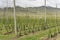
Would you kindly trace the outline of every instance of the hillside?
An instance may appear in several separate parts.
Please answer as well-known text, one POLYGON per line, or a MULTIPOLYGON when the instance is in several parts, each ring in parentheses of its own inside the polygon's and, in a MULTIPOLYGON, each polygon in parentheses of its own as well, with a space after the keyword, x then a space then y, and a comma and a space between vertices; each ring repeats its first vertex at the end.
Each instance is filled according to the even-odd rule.
MULTIPOLYGON (((17 6, 16 7, 16 12, 22 12, 26 13, 24 12, 36 13, 44 13, 45 11, 45 6, 37 7, 29 7, 25 8, 17 6)), ((57 9, 53 7, 48 7, 50 6, 46 7, 47 13, 55 13, 57 10, 60 14, 59 10, 60 12, 60 9, 58 7, 57 9)), ((7 8, 7 7, 3 8, 0 8, 0 12, 2 10, 5 10, 6 12, 7 8)), ((13 11, 13 7, 8 7, 9 11, 13 11)))

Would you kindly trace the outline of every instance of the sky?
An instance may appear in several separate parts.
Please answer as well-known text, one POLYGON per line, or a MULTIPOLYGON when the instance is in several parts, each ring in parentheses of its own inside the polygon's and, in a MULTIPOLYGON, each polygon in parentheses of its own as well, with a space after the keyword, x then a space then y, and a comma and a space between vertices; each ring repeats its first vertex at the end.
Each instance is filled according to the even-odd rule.
MULTIPOLYGON (((44 1, 46 0, 16 0, 16 6, 27 7, 36 7, 43 6, 44 5, 44 1)), ((0 0, 0 7, 5 7, 10 6, 8 7, 13 7, 13 0, 0 0)), ((49 6, 56 7, 56 2, 58 4, 58 8, 60 8, 60 0, 47 0, 46 2, 46 6, 49 6)))

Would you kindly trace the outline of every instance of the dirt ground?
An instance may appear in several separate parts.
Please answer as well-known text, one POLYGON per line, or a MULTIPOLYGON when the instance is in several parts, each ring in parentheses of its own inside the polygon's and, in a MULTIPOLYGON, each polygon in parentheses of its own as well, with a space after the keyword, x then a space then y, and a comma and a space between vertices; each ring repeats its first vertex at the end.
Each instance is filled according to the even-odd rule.
POLYGON ((60 40, 60 34, 58 35, 56 40, 60 40))
POLYGON ((60 40, 60 34, 57 35, 57 36, 49 39, 46 37, 43 38, 43 37, 39 40, 60 40))
POLYGON ((55 37, 48 40, 60 40, 60 34, 59 34, 55 37))

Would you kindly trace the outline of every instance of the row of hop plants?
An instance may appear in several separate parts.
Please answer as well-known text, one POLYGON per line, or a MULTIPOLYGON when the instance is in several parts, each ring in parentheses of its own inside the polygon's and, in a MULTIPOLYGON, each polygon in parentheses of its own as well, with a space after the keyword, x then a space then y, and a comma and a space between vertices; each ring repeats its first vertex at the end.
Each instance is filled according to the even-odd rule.
POLYGON ((52 31, 51 28, 49 29, 48 38, 56 37, 60 32, 60 20, 59 22, 60 19, 59 18, 57 19, 52 18, 52 20, 50 20, 49 24, 51 24, 47 26, 51 27, 55 27, 52 31))
POLYGON ((27 34, 36 32, 41 30, 41 26, 43 26, 43 21, 45 20, 41 19, 42 20, 39 19, 27 18, 28 17, 24 18, 20 18, 20 20, 18 16, 17 22, 17 26, 19 23, 19 25, 18 29, 19 27, 18 31, 20 29, 22 30, 18 33, 21 35, 27 35, 27 34), (19 20, 19 21, 18 22, 18 20, 19 20), (39 21, 40 21, 40 22, 39 23, 39 21), (42 21, 42 22, 41 23, 41 21, 42 21))
MULTIPOLYGON (((17 22, 16 25, 17 23, 17 31, 19 36, 26 35, 32 33, 34 33, 38 31, 49 29, 49 33, 50 37, 52 34, 51 29, 52 27, 56 27, 55 20, 54 18, 53 21, 51 17, 51 21, 48 17, 47 20, 46 27, 44 24, 44 18, 39 19, 35 18, 34 20, 34 18, 22 17, 16 17, 17 19, 16 18, 17 22)), ((1 19, 0 20, 1 20, 0 23, 0 30, 1 34, 5 34, 5 35, 10 33, 14 33, 14 19, 12 18, 8 18, 8 22, 7 20, 6 22, 7 19, 3 18, 1 19)), ((57 31, 55 29, 53 33, 57 31)), ((59 31, 60 33, 60 28, 59 31)), ((60 24, 59 22, 58 25, 59 24, 60 24)), ((59 28, 59 27, 58 26, 58 28, 59 28)), ((59 26, 60 26, 60 25, 59 25, 59 26)))
POLYGON ((14 25, 13 18, 10 19, 9 17, 8 21, 5 17, 3 17, 0 22, 0 28, 1 26, 0 31, 1 32, 3 33, 1 34, 5 34, 9 33, 14 30, 14 26, 13 28, 14 25))

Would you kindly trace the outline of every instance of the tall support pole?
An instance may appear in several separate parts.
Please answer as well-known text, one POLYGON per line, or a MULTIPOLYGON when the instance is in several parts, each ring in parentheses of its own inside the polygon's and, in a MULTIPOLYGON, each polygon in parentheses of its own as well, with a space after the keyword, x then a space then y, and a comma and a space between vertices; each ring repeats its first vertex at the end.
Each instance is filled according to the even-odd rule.
POLYGON ((15 9, 16 11, 15 6, 15 0, 13 1, 14 5, 14 24, 15 34, 17 37, 17 32, 16 21, 16 14, 15 9))
POLYGON ((7 8, 6 8, 6 15, 5 15, 6 16, 6 21, 8 25, 8 17, 9 15, 8 15, 8 0, 6 0, 7 1, 6 4, 7 4, 6 6, 7 6, 7 8), (6 15, 7 15, 7 16, 6 15))
POLYGON ((56 33, 57 29, 57 4, 55 5, 56 7, 55 19, 56 21, 54 22, 56 23, 55 30, 56 33))
MULTIPOLYGON (((46 5, 46 0, 45 1, 45 26, 47 21, 46 22, 47 17, 46 19, 47 14, 46 5)), ((48 40, 51 38, 51 29, 49 29, 48 34, 48 40)), ((49 24, 48 26, 50 26, 49 24)), ((50 18, 50 20, 51 20, 51 19, 50 18)))
MULTIPOLYGON (((55 31, 54 35, 55 34, 56 37, 58 33, 57 26, 57 2, 56 4, 56 15, 55 13, 56 17, 55 15, 56 21, 55 31)), ((55 38, 55 40, 56 40, 56 39, 55 38)))
POLYGON ((46 0, 45 1, 45 5, 44 3, 45 7, 45 24, 46 22, 46 0))
POLYGON ((57 29, 58 24, 57 21, 58 23, 57 18, 58 20, 57 13, 57 2, 56 4, 56 31, 57 29))
POLYGON ((45 11, 44 14, 44 29, 46 29, 46 0, 44 0, 45 11))

